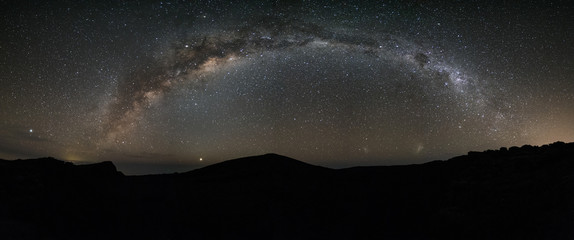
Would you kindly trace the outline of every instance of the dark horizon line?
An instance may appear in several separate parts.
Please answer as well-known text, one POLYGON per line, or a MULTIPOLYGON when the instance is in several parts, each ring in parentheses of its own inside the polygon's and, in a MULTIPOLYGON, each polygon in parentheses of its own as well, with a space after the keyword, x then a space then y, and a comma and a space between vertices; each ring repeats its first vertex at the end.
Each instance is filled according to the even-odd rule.
MULTIPOLYGON (((489 149, 481 151, 470 151, 466 154, 454 156, 447 159, 441 159, 431 160, 419 163, 396 164, 382 165, 358 165, 346 167, 335 168, 314 164, 301 160, 287 156, 275 153, 268 153, 257 155, 244 156, 220 161, 181 172, 176 171, 172 172, 156 173, 132 174, 126 175, 129 176, 162 175, 167 174, 174 174, 183 173, 211 166, 225 162, 242 159, 262 157, 267 156, 284 157, 307 164, 334 170, 345 169, 360 167, 381 167, 404 166, 420 165, 435 162, 449 161, 450 160, 467 156, 488 153, 497 153, 510 151, 514 151, 522 149, 535 149, 561 145, 567 145, 574 144, 573 142, 554 141, 556 142, 540 145, 541 146, 525 144, 521 146, 501 147, 498 149, 489 149)), ((113 160, 93 161, 76 161, 64 160, 50 156, 45 157, 22 159, 20 158, 11 160, 7 159, 0 159, 4 161, 25 161, 32 160, 51 159, 68 163, 71 163, 75 165, 90 165, 110 162, 117 167, 117 163, 113 160)), ((183 166, 192 166, 185 164, 172 164, 144 163, 140 163, 138 164, 149 166, 157 165, 158 166, 165 166, 170 165, 174 166, 178 165, 183 166)))

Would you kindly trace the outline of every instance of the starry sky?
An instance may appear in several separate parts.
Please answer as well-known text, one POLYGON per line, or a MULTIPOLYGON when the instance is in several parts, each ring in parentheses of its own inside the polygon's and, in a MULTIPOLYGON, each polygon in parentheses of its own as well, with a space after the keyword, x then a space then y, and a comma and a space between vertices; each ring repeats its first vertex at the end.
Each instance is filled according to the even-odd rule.
POLYGON ((123 173, 135 174, 185 171, 234 158, 273 152, 318 165, 337 168, 361 165, 389 165, 418 163, 460 155, 469 152, 528 144, 541 145, 557 141, 574 142, 574 9, 565 1, 429 1, 1 1, 0 22, 0 158, 9 159, 51 156, 78 163, 112 160, 123 173))

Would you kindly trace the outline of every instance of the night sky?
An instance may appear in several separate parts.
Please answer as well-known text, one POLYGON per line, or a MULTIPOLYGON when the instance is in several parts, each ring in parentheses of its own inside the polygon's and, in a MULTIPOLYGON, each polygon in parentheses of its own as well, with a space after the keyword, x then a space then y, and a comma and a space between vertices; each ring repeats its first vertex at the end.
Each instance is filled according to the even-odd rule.
POLYGON ((174 1, 1 1, 0 23, 0 158, 7 159, 43 157, 48 156, 79 163, 111 160, 126 174, 184 171, 234 158, 273 152, 314 164, 335 168, 362 165, 388 165, 418 163, 457 156, 469 152, 528 144, 541 145, 557 141, 574 142, 574 10, 567 1, 396 1, 174 1))

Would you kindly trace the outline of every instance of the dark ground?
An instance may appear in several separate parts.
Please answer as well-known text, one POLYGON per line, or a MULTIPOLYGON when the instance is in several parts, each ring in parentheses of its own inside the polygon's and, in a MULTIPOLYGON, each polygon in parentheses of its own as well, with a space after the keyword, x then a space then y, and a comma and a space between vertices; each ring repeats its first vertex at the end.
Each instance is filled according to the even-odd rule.
POLYGON ((475 152, 445 161, 436 161, 418 165, 378 167, 359 167, 336 170, 315 166, 274 154, 231 160, 189 172, 178 174, 139 176, 123 176, 111 162, 78 166, 51 158, 27 160, 0 161, 0 239, 7 239, 574 239, 574 143, 556 143, 540 147, 524 146, 479 153, 475 152))

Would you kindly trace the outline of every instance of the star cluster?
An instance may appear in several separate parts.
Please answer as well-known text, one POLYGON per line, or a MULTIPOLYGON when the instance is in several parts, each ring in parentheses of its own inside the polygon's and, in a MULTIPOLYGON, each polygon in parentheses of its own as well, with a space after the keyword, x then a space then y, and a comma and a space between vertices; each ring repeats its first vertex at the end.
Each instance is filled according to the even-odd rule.
POLYGON ((2 35, 0 47, 0 134, 0 158, 24 158, 50 155, 67 160, 83 162, 112 160, 126 173, 182 171, 236 157, 274 152, 316 164, 333 167, 416 163, 455 156, 468 151, 527 144, 538 145, 556 141, 574 141, 574 83, 573 10, 564 2, 556 1, 515 4, 462 1, 448 4, 438 2, 351 1, 339 2, 327 1, 145 1, 123 2, 91 1, 80 3, 40 2, 2 2, 2 35))

